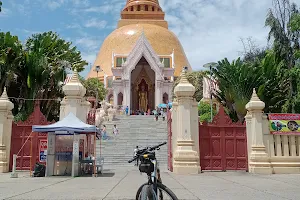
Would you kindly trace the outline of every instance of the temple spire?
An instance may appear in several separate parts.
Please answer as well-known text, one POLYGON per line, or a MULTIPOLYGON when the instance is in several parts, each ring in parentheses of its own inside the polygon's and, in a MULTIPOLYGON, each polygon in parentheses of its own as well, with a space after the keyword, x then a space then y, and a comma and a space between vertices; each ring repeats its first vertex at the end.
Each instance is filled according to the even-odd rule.
POLYGON ((121 14, 121 18, 124 19, 139 19, 146 20, 144 19, 157 20, 164 20, 165 13, 163 12, 158 0, 127 0, 127 2, 121 14))

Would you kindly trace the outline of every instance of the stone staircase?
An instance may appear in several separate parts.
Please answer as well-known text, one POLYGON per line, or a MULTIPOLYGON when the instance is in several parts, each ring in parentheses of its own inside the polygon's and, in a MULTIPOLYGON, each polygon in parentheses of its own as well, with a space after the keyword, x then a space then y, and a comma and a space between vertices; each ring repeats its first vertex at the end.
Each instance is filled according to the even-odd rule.
MULTIPOLYGON (((135 164, 133 163, 128 164, 128 160, 133 159, 133 151, 136 146, 142 147, 151 146, 159 144, 163 142, 167 142, 167 121, 163 121, 160 117, 158 121, 154 121, 154 116, 133 116, 117 115, 115 121, 109 122, 105 122, 107 133, 109 137, 108 140, 101 140, 101 154, 104 158, 104 169, 114 169, 122 167, 131 167, 135 164), (113 127, 115 123, 119 131, 119 135, 115 136, 113 134, 113 127)), ((167 145, 163 145, 158 152, 156 150, 156 155, 161 169, 163 170, 167 169, 168 156, 167 149, 168 149, 167 145)), ((98 156, 100 153, 100 140, 97 140, 96 152, 98 156)))

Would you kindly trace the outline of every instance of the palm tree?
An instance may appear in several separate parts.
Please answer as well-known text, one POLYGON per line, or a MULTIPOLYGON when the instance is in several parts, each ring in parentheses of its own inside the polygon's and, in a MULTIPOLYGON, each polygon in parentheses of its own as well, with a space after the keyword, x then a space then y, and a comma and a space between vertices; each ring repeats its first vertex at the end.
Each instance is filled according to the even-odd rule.
POLYGON ((22 45, 19 40, 17 36, 12 36, 9 31, 6 33, 0 32, 0 94, 2 94, 2 90, 5 84, 9 84, 7 83, 14 78, 14 71, 20 66, 22 58, 22 45))
MULTIPOLYGON (((295 66, 295 52, 299 50, 299 32, 292 31, 289 25, 291 22, 292 16, 299 13, 296 4, 290 4, 290 0, 273 0, 273 9, 270 9, 267 18, 266 17, 265 25, 270 28, 268 39, 269 41, 273 40, 273 46, 277 64, 282 63, 282 67, 286 68, 286 76, 289 77, 288 82, 288 88, 289 86, 288 95, 288 99, 292 99, 295 94, 295 87, 296 87, 293 83, 292 76, 289 74, 291 69, 295 66)), ((286 101, 285 109, 282 111, 296 113, 292 102, 286 101)))
POLYGON ((247 111, 246 112, 245 106, 249 101, 252 94, 253 88, 258 88, 262 83, 262 79, 261 74, 262 72, 260 67, 256 66, 251 66, 250 64, 242 62, 240 58, 230 63, 226 58, 221 61, 219 61, 219 65, 213 69, 213 77, 218 81, 219 90, 215 92, 214 96, 218 99, 219 102, 228 109, 230 116, 235 120, 243 122, 247 111))

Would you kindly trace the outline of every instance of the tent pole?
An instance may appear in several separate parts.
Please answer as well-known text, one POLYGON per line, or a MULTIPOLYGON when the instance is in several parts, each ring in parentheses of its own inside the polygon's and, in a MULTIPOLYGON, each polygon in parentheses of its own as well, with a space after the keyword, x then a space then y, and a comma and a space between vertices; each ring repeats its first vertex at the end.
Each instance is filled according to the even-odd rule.
MULTIPOLYGON (((33 139, 31 136, 31 140, 30 153, 30 177, 32 177, 32 152, 33 154, 32 149, 33 151, 32 147, 33 143, 32 145, 33 141, 33 139)), ((31 133, 33 133, 32 131, 31 133)), ((31 135, 31 134, 30 133, 30 135, 31 135)))
POLYGON ((96 151, 96 134, 97 134, 95 131, 94 138, 94 177, 96 177, 96 158, 97 160, 96 151))

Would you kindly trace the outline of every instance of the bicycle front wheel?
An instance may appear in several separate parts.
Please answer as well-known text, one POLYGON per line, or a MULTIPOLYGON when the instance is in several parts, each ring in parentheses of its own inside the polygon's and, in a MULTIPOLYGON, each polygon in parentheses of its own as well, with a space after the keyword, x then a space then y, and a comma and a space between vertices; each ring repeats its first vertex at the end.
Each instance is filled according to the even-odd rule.
POLYGON ((178 200, 178 199, 174 193, 166 186, 161 183, 157 183, 157 194, 154 192, 153 185, 149 185, 146 183, 145 182, 138 190, 136 196, 136 200, 178 200))

